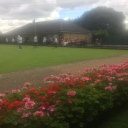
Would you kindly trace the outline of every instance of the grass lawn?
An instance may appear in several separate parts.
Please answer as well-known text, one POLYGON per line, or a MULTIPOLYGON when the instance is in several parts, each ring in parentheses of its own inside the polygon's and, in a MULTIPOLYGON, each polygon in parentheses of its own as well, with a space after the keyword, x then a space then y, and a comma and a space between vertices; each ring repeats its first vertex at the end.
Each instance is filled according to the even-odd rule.
POLYGON ((18 46, 14 45, 0 45, 0 73, 14 72, 15 71, 29 69, 40 67, 44 67, 49 66, 63 64, 74 62, 87 60, 100 58, 114 56, 125 54, 128 54, 128 51, 126 50, 117 50, 99 49, 95 49, 77 48, 69 48, 61 47, 57 48, 40 46, 37 48, 33 48, 33 46, 23 46, 23 48, 22 50, 18 50, 18 46))
MULTIPOLYGON (((128 128, 128 108, 125 108, 124 110, 114 117, 109 120, 102 128, 128 128)), ((128 106, 127 105, 127 107, 128 107, 128 106)))

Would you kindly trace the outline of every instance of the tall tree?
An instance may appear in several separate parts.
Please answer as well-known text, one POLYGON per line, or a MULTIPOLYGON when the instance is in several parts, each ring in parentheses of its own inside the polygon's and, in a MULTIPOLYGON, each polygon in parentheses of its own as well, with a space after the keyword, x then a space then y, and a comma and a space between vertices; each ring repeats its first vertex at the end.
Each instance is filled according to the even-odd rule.
POLYGON ((79 18, 75 20, 75 22, 85 28, 92 30, 107 30, 109 34, 118 34, 124 30, 125 30, 125 26, 124 23, 125 17, 122 12, 115 11, 114 9, 106 7, 101 6, 96 8, 95 8, 89 11, 83 13, 83 15, 79 18))
POLYGON ((2 41, 2 32, 0 30, 0 44, 2 41))

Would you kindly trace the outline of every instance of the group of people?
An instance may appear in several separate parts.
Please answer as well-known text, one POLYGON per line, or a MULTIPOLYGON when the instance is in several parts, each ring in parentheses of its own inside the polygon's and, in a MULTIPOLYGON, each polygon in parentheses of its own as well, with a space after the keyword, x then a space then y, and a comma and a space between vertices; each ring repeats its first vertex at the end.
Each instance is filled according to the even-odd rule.
POLYGON ((74 39, 65 39, 61 41, 61 44, 64 46, 82 46, 86 45, 87 41, 86 37, 85 39, 80 39, 76 38, 74 39))
MULTIPOLYGON (((22 37, 19 35, 18 34, 17 41, 19 46, 19 50, 22 49, 22 44, 23 40, 22 42, 22 37)), ((38 41, 37 36, 34 36, 34 47, 35 49, 38 45, 38 41)), ((55 37, 54 40, 54 45, 52 46, 57 47, 58 41, 57 37, 55 37)), ((46 44, 46 38, 45 38, 43 40, 46 44)))
MULTIPOLYGON (((17 37, 17 41, 19 46, 19 50, 22 49, 22 45, 21 47, 22 42, 22 38, 19 34, 17 37)), ((12 36, 12 40, 11 40, 13 44, 15 41, 15 40, 12 36)), ((6 43, 8 43, 8 38, 6 38, 6 43)))
POLYGON ((82 46, 86 45, 86 44, 88 40, 87 38, 80 39, 76 38, 72 39, 68 38, 62 38, 61 36, 59 37, 53 37, 55 38, 51 37, 47 38, 48 37, 43 37, 42 43, 44 44, 42 45, 48 45, 46 44, 51 45, 52 45, 56 47, 58 44, 62 46, 82 46))
POLYGON ((96 39, 96 45, 101 45, 102 43, 102 39, 96 39))
MULTIPOLYGON (((19 35, 18 34, 17 41, 19 46, 19 50, 23 49, 22 48, 22 43, 23 41, 21 36, 19 35)), ((34 39, 34 48, 36 48, 38 44, 37 40, 37 36, 35 36, 34 39)))
MULTIPOLYGON (((67 38, 67 39, 61 37, 57 38, 57 36, 55 36, 51 39, 53 40, 49 43, 52 44, 53 47, 57 48, 59 43, 60 45, 65 46, 83 46, 87 43, 87 39, 80 39, 74 38, 76 39, 71 39, 67 38)), ((18 42, 19 50, 23 49, 22 48, 23 39, 22 38, 20 35, 18 35, 16 41, 18 42)), ((35 35, 33 39, 34 44, 33 42, 34 49, 35 48, 37 48, 38 44, 38 39, 36 35, 35 35)), ((50 40, 45 37, 44 36, 42 42, 45 46, 48 42, 50 40)), ((12 42, 15 42, 15 40, 12 36, 12 42)), ((8 42, 8 38, 6 38, 6 42, 8 42)), ((98 44, 99 42, 99 40, 95 40, 97 41, 98 44)), ((101 44, 101 39, 100 42, 101 44)))
MULTIPOLYGON (((11 42, 14 43, 15 42, 15 38, 14 40, 13 36, 11 42)), ((8 43, 8 38, 6 38, 6 43, 8 43)))

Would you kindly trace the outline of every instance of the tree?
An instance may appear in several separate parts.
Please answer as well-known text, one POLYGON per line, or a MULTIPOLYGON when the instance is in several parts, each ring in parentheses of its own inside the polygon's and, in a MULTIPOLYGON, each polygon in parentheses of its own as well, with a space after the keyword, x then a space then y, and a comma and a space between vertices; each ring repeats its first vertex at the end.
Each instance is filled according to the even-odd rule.
POLYGON ((0 44, 2 41, 2 32, 0 30, 0 44))
POLYGON ((117 34, 118 34, 125 30, 125 26, 124 23, 125 17, 122 12, 115 11, 115 10, 111 8, 105 7, 100 6, 100 7, 95 8, 89 11, 83 13, 83 15, 81 17, 74 20, 75 22, 85 28, 93 31, 98 30, 107 30, 110 35, 117 34))

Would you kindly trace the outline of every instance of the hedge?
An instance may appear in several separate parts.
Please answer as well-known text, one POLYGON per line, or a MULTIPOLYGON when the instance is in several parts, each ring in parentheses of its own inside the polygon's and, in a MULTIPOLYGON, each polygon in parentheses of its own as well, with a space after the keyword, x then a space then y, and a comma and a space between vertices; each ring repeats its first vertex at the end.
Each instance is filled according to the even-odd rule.
POLYGON ((108 66, 103 64, 98 68, 90 68, 86 69, 82 72, 78 72, 77 76, 70 73, 64 74, 60 74, 57 76, 51 76, 44 79, 44 83, 47 84, 45 88, 40 87, 38 88, 32 88, 31 83, 27 82, 24 84, 23 88, 4 92, 0 94, 0 127, 13 128, 54 128, 79 128, 85 127, 92 121, 96 119, 99 115, 103 115, 103 113, 123 103, 128 101, 128 62, 125 62, 119 65, 112 65, 108 66))

